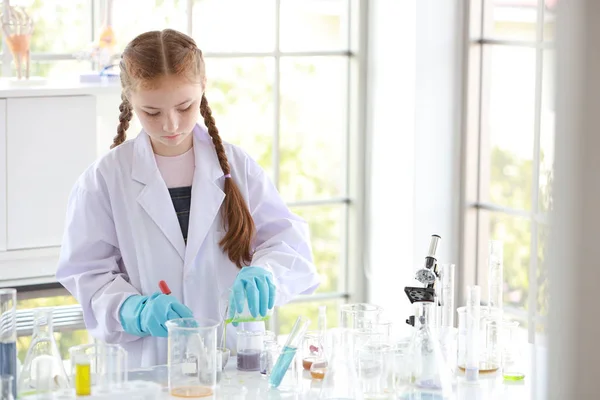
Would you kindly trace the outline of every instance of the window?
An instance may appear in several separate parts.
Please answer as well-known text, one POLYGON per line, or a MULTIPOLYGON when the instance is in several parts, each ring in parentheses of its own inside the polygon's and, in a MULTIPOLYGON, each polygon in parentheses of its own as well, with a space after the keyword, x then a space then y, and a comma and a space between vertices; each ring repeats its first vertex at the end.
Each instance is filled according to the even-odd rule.
MULTIPOLYGON (((316 320, 319 303, 329 305, 330 326, 337 324, 338 307, 353 293, 347 276, 358 269, 358 261, 353 255, 361 241, 350 228, 361 213, 358 201, 349 193, 361 193, 361 179, 351 175, 362 147, 353 142, 359 135, 360 104, 356 103, 359 71, 359 53, 356 45, 359 27, 357 14, 363 0, 143 0, 113 0, 112 23, 119 51, 136 35, 146 30, 172 28, 191 34, 205 54, 208 81, 207 98, 224 140, 239 145, 251 154, 267 172, 292 210, 307 220, 310 226, 314 260, 323 283, 314 296, 302 296, 274 313, 272 329, 282 334, 288 333, 299 313, 316 320)), ((78 60, 74 54, 89 45, 102 25, 108 0, 76 0, 67 7, 60 1, 22 0, 36 20, 36 30, 32 40, 33 74, 54 78, 85 71, 91 67, 91 62, 78 60)), ((10 54, 4 54, 4 74, 10 73, 10 54)), ((130 132, 138 130, 134 119, 130 132)))
POLYGON ((43 290, 34 291, 19 291, 19 298, 17 304, 17 310, 20 315, 17 319, 18 330, 17 347, 17 355, 21 363, 25 362, 25 357, 28 349, 31 343, 33 331, 33 321, 30 315, 21 314, 25 310, 41 307, 50 307, 54 309, 53 318, 53 326, 55 339, 62 359, 66 361, 70 359, 69 349, 74 346, 89 343, 93 340, 83 325, 81 314, 80 310, 73 310, 68 306, 73 306, 79 303, 63 289, 43 290))
MULTIPOLYGON (((76 60, 76 53, 87 50, 92 42, 94 35, 94 30, 97 23, 93 17, 95 4, 94 0, 74 0, 67 2, 59 0, 19 0, 10 2, 12 6, 23 6, 33 20, 34 26, 30 47, 31 55, 30 75, 55 78, 73 77, 73 75, 91 69, 91 62, 76 60)), ((2 71, 2 76, 15 76, 15 69, 11 54, 4 43, 5 39, 3 34, 2 71)))
POLYGON ((310 226, 314 257, 322 282, 316 295, 300 299, 275 311, 271 328, 281 334, 289 333, 297 316, 302 314, 316 321, 319 303, 329 306, 330 325, 337 324, 338 306, 348 297, 347 274, 356 266, 347 256, 348 240, 347 228, 351 208, 355 207, 348 190, 350 125, 348 116, 355 105, 349 100, 353 82, 352 66, 357 56, 350 48, 351 31, 359 27, 350 25, 351 13, 355 11, 349 0, 263 0, 255 2, 244 0, 194 0, 191 33, 206 56, 208 85, 207 97, 224 140, 241 145, 263 166, 292 210, 307 220, 310 226), (231 26, 235 26, 244 35, 232 34, 231 26), (230 12, 235 7, 236 15, 230 12))
POLYGON ((548 213, 552 208, 553 155, 554 135, 554 61, 554 21, 555 1, 545 0, 470 0, 469 5, 470 22, 469 33, 466 116, 466 144, 465 187, 467 207, 464 222, 464 257, 465 277, 463 283, 476 282, 487 292, 487 261, 489 240, 502 240, 504 244, 504 309, 527 330, 529 341, 533 343, 543 337, 546 316, 548 311, 548 284, 544 261, 548 232, 548 213))

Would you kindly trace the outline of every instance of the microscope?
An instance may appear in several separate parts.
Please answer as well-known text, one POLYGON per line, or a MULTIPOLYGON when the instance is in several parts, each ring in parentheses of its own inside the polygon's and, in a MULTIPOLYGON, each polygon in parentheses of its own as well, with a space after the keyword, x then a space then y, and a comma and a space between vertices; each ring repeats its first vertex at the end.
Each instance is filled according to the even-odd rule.
MULTIPOLYGON (((417 281, 423 284, 423 287, 405 287, 404 291, 412 304, 416 302, 437 302, 436 296, 435 285, 439 275, 436 253, 441 236, 433 234, 431 238, 428 251, 425 259, 425 263, 423 268, 417 271, 415 277, 417 281)), ((415 327, 415 316, 413 315, 406 320, 406 323, 415 327)))

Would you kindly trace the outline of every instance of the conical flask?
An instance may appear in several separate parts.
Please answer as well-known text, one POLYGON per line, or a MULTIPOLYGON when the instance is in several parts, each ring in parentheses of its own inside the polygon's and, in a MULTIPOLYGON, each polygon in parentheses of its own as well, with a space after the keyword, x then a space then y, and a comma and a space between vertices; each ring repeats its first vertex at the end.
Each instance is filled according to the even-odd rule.
POLYGON ((330 349, 329 352, 330 356, 327 361, 327 365, 319 396, 319 400, 363 400, 362 388, 357 374, 354 357, 354 352, 347 350, 353 348, 352 330, 344 328, 335 328, 330 330, 326 348, 330 349))
POLYGON ((411 384, 406 392, 400 398, 406 400, 443 400, 450 399, 452 395, 452 373, 446 361, 441 348, 438 335, 431 323, 436 318, 433 314, 435 309, 435 302, 418 302, 415 323, 416 330, 412 338, 410 346, 411 369, 410 380, 411 384))
POLYGON ((49 308, 42 308, 33 310, 34 320, 33 335, 32 340, 27 352, 21 373, 19 378, 18 389, 20 396, 34 393, 41 394, 69 387, 69 381, 56 343, 54 338, 52 321, 53 309, 49 308))

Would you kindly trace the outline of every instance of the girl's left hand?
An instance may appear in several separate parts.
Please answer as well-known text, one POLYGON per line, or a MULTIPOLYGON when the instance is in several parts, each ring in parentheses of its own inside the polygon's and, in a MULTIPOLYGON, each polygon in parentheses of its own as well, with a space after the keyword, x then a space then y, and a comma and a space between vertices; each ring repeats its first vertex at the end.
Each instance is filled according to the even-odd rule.
POLYGON ((237 312, 241 313, 244 308, 244 304, 247 300, 248 307, 251 314, 255 319, 259 314, 263 317, 267 315, 267 311, 274 308, 276 288, 273 282, 273 277, 270 271, 259 267, 250 266, 242 268, 235 279, 229 299, 229 318, 233 318, 234 314, 237 312))

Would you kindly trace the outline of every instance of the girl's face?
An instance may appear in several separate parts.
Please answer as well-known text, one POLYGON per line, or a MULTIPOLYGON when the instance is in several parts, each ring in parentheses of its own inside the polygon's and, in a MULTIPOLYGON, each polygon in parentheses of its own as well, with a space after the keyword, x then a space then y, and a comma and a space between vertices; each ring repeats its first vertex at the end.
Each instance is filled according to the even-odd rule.
POLYGON ((155 153, 164 156, 176 156, 184 153, 192 147, 193 141, 192 132, 200 115, 200 103, 203 92, 203 85, 194 83, 184 78, 175 76, 166 76, 161 78, 152 89, 145 89, 141 88, 131 93, 129 97, 130 104, 138 117, 144 130, 149 135, 155 153))

